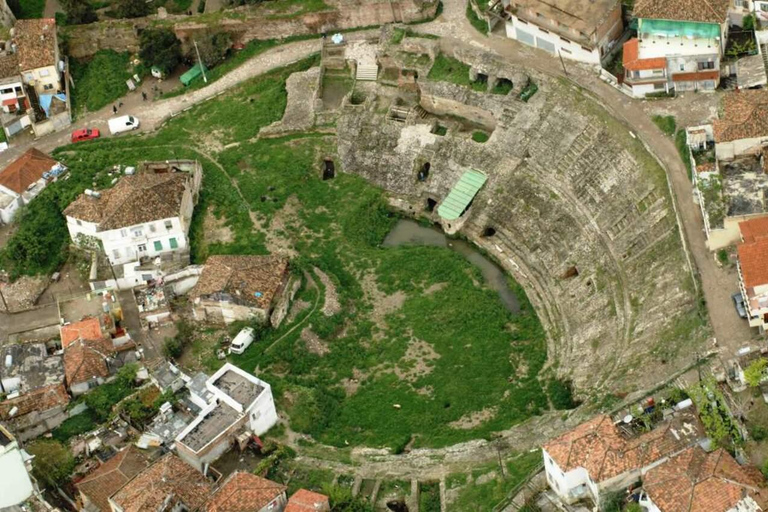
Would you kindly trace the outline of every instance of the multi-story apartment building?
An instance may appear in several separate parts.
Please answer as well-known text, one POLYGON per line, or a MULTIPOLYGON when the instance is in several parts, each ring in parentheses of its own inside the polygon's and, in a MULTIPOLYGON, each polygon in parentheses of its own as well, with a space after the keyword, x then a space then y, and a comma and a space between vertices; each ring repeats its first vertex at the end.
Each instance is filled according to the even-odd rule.
POLYGON ((502 0, 502 15, 506 21, 505 29, 508 37, 566 59, 574 60, 591 64, 600 65, 623 32, 623 21, 620 0, 502 0))

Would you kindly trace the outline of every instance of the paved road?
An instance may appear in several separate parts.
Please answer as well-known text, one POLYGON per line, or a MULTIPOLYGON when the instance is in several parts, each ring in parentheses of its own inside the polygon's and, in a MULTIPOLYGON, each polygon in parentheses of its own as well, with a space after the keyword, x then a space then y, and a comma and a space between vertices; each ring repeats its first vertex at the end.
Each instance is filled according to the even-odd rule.
POLYGON ((55 303, 38 308, 18 313, 8 313, 0 312, 0 340, 5 340, 8 335, 48 327, 59 323, 58 309, 55 303))

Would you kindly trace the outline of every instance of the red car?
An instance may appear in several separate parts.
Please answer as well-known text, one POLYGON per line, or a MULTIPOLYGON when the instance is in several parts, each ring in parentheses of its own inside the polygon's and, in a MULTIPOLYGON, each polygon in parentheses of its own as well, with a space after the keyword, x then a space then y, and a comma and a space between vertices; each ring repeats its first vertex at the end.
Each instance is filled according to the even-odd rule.
POLYGON ((93 129, 85 128, 78 130, 74 131, 71 136, 71 142, 75 143, 76 142, 98 138, 100 135, 100 131, 97 129, 93 129))

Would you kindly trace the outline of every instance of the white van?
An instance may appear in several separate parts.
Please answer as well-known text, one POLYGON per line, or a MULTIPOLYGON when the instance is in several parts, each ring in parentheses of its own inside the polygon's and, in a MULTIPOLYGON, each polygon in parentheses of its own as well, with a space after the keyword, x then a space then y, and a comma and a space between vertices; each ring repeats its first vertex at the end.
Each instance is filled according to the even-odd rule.
POLYGON ((254 330, 250 327, 246 327, 239 332, 232 342, 229 348, 229 353, 238 354, 243 354, 247 348, 254 340, 254 330))
POLYGON ((129 115, 113 118, 108 120, 108 124, 110 131, 113 135, 124 132, 133 130, 139 128, 139 119, 129 115))

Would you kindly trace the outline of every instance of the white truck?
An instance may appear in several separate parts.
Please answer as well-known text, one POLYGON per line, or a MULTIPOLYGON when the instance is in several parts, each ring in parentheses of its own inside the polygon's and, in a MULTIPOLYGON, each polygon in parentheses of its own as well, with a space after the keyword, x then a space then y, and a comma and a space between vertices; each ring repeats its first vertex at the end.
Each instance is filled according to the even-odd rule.
POLYGON ((120 133, 133 130, 138 129, 140 124, 138 118, 128 115, 117 117, 108 120, 108 124, 110 132, 114 135, 120 133))
POLYGON ((229 353, 234 354, 243 354, 247 348, 254 340, 254 329, 250 327, 246 327, 239 332, 232 342, 229 348, 229 353))

